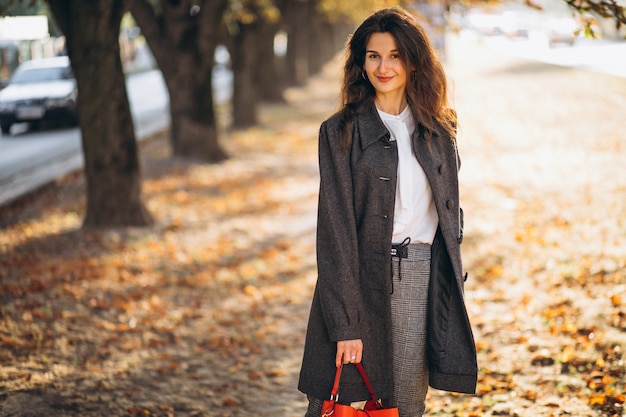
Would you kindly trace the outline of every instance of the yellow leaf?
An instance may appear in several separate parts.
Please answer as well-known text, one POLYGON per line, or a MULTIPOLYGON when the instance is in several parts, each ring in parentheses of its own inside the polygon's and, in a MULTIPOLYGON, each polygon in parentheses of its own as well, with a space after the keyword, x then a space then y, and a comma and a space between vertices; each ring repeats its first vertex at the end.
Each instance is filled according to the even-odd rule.
POLYGON ((575 356, 575 352, 573 347, 569 345, 564 348, 562 353, 561 356, 561 362, 563 363, 567 363, 571 362, 574 358, 575 356))
POLYGON ((578 331, 578 327, 573 323, 568 321, 564 323, 561 329, 562 333, 574 334, 575 333, 578 331))

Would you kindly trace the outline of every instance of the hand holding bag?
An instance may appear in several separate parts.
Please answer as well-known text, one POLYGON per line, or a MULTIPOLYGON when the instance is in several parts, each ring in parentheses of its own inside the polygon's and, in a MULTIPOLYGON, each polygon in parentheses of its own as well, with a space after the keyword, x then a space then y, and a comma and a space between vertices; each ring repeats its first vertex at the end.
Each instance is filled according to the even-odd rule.
POLYGON ((337 368, 335 379, 329 400, 325 400, 322 408, 321 417, 399 417, 398 411, 398 407, 392 407, 384 408, 380 399, 375 396, 372 386, 367 378, 363 368, 359 362, 356 366, 370 394, 371 398, 366 404, 364 410, 358 410, 350 406, 337 403, 339 397, 338 388, 343 364, 337 368))

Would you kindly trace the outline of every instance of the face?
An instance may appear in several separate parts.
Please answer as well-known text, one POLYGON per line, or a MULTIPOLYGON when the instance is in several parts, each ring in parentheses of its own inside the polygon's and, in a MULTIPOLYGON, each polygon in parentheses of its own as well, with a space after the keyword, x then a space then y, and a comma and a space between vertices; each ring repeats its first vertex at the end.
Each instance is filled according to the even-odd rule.
POLYGON ((395 39, 390 33, 384 32, 385 33, 377 32, 371 35, 367 43, 364 69, 370 82, 374 86, 377 96, 383 95, 394 94, 404 95, 406 84, 406 71, 405 66, 400 56, 395 39))

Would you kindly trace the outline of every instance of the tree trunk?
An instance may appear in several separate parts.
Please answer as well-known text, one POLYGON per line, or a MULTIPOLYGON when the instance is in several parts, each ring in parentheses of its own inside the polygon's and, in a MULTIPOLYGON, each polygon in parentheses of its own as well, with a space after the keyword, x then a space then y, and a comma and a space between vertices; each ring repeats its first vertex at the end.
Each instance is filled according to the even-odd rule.
POLYGON ((258 36, 257 45, 260 61, 256 64, 257 68, 255 76, 255 83, 258 87, 259 100, 266 102, 284 102, 283 93, 286 87, 285 79, 284 56, 276 56, 274 49, 274 42, 279 26, 275 24, 264 24, 258 36))
POLYGON ((337 52, 343 49, 343 45, 337 49, 334 33, 336 29, 335 25, 328 20, 327 16, 321 14, 317 11, 315 2, 309 3, 309 23, 310 27, 308 55, 307 58, 309 74, 317 74, 327 62, 334 57, 337 52))
POLYGON ((333 23, 334 30, 333 31, 333 45, 336 52, 343 51, 345 48, 349 36, 353 30, 353 25, 351 22, 342 19, 340 21, 333 23))
POLYGON ((288 73, 289 77, 288 80, 289 85, 303 85, 309 78, 308 56, 310 29, 309 17, 307 13, 308 9, 308 0, 295 0, 288 3, 285 9, 285 21, 290 23, 287 29, 288 37, 287 62, 288 73))
POLYGON ((322 29, 321 34, 321 41, 322 59, 321 66, 325 65, 329 60, 331 60, 340 49, 336 49, 335 44, 335 36, 334 31, 336 30, 335 25, 330 22, 325 18, 321 23, 322 29))
MULTIPOLYGON (((170 95, 171 131, 171 142, 174 155, 180 157, 196 159, 208 162, 220 162, 228 157, 219 144, 212 92, 212 71, 213 61, 202 71, 197 71, 198 65, 195 54, 180 51, 174 55, 176 66, 165 65, 163 72, 170 95)), ((213 57, 213 51, 209 54, 213 57)))
POLYGON ((199 2, 168 0, 160 0, 157 8, 150 0, 134 0, 131 4, 131 12, 141 28, 158 65, 163 74, 170 96, 171 131, 170 136, 174 156, 197 159, 208 162, 218 162, 227 158, 225 151, 219 146, 212 90, 212 70, 214 63, 214 52, 218 41, 222 15, 229 0, 206 0, 199 2))
POLYGON ((87 211, 83 227, 141 226, 150 224, 152 220, 141 201, 141 185, 137 146, 120 58, 119 33, 121 19, 127 5, 125 0, 100 0, 94 1, 72 0, 49 0, 50 7, 66 37, 67 49, 78 86, 78 107, 84 156, 87 187, 87 211))
POLYGON ((309 21, 309 30, 307 56, 306 60, 308 68, 308 73, 311 75, 318 73, 323 65, 326 61, 323 55, 324 51, 322 41, 323 43, 323 24, 322 17, 315 11, 315 2, 310 2, 307 4, 309 9, 307 13, 309 21))
POLYGON ((257 43, 258 41, 260 23, 256 22, 251 24, 238 24, 238 31, 233 37, 233 53, 232 58, 233 80, 233 126, 236 128, 245 128, 257 124, 258 118, 257 111, 259 96, 258 89, 256 83, 256 73, 265 64, 260 62, 257 43))

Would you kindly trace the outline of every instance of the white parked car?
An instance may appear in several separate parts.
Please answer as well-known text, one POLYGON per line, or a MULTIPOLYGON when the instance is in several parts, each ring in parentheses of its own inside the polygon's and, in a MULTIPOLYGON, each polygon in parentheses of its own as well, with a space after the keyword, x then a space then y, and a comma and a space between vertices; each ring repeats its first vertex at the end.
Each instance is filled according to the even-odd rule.
POLYGON ((77 121, 76 101, 77 97, 77 88, 68 57, 61 57, 47 58, 27 61, 18 66, 6 87, 0 91, 0 127, 3 134, 9 134, 12 124, 26 122, 37 124, 42 120, 61 121, 75 125, 77 121))

